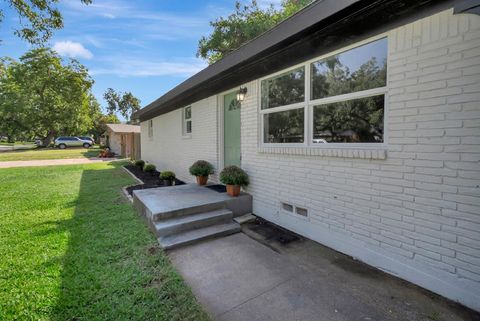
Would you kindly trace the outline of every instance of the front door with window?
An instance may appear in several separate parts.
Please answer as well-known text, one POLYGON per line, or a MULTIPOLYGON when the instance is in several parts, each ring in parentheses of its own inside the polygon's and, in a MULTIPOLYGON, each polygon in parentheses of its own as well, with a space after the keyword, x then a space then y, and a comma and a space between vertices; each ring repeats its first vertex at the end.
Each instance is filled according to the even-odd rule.
POLYGON ((236 98, 236 92, 233 92, 224 96, 224 166, 236 165, 240 167, 241 163, 241 141, 240 103, 236 98))

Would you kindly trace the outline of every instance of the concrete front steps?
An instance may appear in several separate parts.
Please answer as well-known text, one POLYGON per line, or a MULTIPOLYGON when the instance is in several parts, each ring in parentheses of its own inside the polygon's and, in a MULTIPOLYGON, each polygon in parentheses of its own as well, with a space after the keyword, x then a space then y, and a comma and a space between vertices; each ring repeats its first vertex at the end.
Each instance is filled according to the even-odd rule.
POLYGON ((184 245, 190 244, 194 242, 206 239, 235 233, 240 231, 240 225, 233 221, 233 212, 225 208, 221 208, 216 210, 191 214, 186 216, 170 217, 163 220, 160 215, 160 220, 154 224, 159 243, 163 249, 170 249, 184 245))
POLYGON ((238 197, 233 198, 224 193, 219 193, 201 186, 189 184, 185 185, 133 191, 133 202, 136 209, 147 219, 147 223, 155 234, 161 247, 165 249, 171 249, 207 239, 236 233, 241 230, 240 225, 232 219, 251 212, 252 200, 251 195, 243 193, 238 197))

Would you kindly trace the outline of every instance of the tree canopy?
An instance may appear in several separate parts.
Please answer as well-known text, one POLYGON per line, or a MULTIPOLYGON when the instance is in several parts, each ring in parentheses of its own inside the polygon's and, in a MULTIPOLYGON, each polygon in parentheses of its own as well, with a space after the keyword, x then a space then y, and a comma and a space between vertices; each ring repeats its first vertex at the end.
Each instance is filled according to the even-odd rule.
POLYGON ((233 51, 276 25, 280 22, 289 17, 313 1, 314 0, 283 0, 279 9, 275 9, 272 5, 265 9, 258 6, 256 0, 252 0, 250 4, 244 5, 237 1, 235 5, 235 12, 227 17, 221 17, 209 23, 213 27, 213 31, 210 35, 202 37, 199 41, 197 56, 206 59, 210 64, 214 63, 233 51))
MULTIPOLYGON (((51 37, 54 30, 61 29, 63 26, 63 19, 61 13, 55 5, 59 0, 0 0, 6 3, 18 14, 19 27, 14 30, 14 34, 32 44, 40 44, 45 42, 51 37)), ((4 10, 0 9, 0 22, 2 22, 4 15, 4 10)), ((92 3, 92 0, 79 0, 84 4, 88 4, 92 3)))
POLYGON ((91 92, 93 81, 90 77, 86 68, 77 61, 72 59, 65 61, 56 53, 50 49, 38 48, 29 51, 19 58, 19 62, 9 58, 2 58, 0 70, 0 131, 8 136, 16 136, 20 135, 41 138, 45 145, 49 144, 56 135, 77 135, 88 132, 93 127, 93 120, 101 114, 99 105, 91 92))
POLYGON ((131 92, 116 92, 113 88, 108 88, 103 96, 107 103, 107 111, 109 115, 113 115, 118 112, 128 121, 130 122, 132 114, 140 109, 140 100, 134 96, 131 92))

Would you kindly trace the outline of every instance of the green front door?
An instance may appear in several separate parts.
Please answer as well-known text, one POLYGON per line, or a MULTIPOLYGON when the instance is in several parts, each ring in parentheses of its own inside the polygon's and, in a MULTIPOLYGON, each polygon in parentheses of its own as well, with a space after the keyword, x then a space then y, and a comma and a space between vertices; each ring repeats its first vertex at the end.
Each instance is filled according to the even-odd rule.
POLYGON ((240 115, 240 102, 237 101, 236 96, 236 92, 234 92, 224 96, 224 165, 226 166, 235 165, 240 167, 241 163, 241 139, 240 132, 241 128, 240 115))

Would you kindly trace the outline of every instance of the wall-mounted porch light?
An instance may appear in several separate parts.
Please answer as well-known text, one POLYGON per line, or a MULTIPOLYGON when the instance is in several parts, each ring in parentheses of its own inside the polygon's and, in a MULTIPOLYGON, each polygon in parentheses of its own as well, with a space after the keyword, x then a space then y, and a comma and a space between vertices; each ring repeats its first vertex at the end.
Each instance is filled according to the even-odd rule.
POLYGON ((238 92, 236 97, 237 99, 237 101, 242 102, 245 98, 245 96, 247 92, 247 88, 245 87, 240 87, 239 91, 238 92))

